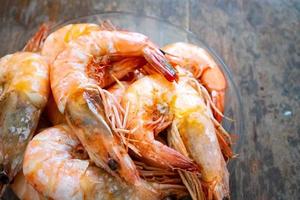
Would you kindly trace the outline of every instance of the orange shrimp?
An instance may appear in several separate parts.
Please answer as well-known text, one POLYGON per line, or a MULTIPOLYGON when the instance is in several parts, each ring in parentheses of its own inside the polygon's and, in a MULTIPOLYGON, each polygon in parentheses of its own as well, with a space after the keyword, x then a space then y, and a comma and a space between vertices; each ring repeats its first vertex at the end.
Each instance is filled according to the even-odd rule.
POLYGON ((67 125, 59 125, 43 131, 34 137, 29 143, 25 153, 23 168, 25 178, 28 183, 32 185, 34 189, 47 198, 64 200, 65 199, 88 199, 92 200, 97 199, 117 199, 121 200, 126 199, 137 199, 150 200, 161 199, 169 195, 179 195, 182 188, 175 185, 165 184, 156 184, 148 183, 142 179, 143 184, 147 186, 146 188, 132 185, 124 182, 120 182, 120 179, 113 177, 108 173, 92 164, 89 159, 83 147, 76 136, 67 125))
MULTIPOLYGON (((75 24, 70 24, 62 27, 50 34, 46 39, 44 43, 42 41, 47 33, 45 33, 48 28, 46 25, 41 26, 40 30, 35 34, 37 35, 33 37, 36 42, 35 43, 39 44, 39 47, 35 47, 36 50, 40 50, 42 55, 49 59, 47 60, 51 63, 54 61, 58 54, 59 54, 64 50, 68 43, 76 39, 81 36, 90 34, 92 31, 106 30, 108 29, 113 30, 112 25, 106 22, 99 25, 87 23, 75 24)), ((45 109, 47 115, 49 119, 53 125, 64 123, 65 120, 64 115, 60 113, 51 93, 49 100, 45 109)), ((139 59, 124 59, 114 63, 114 70, 122 72, 125 74, 133 69, 138 67, 139 63, 139 59)), ((30 43, 24 48, 32 48, 32 44, 30 43)))
MULTIPOLYGON (((224 102, 226 86, 226 80, 223 74, 218 65, 214 60, 210 54, 204 49, 192 44, 180 42, 176 43, 170 44, 162 48, 166 53, 167 57, 174 66, 178 65, 185 68, 191 72, 194 76, 196 78, 203 84, 210 93, 212 99, 217 109, 222 113, 224 112, 224 102)), ((215 117, 219 122, 222 120, 222 116, 218 112, 214 112, 215 117)))
POLYGON ((177 79, 176 72, 168 63, 163 55, 151 41, 145 36, 141 34, 129 32, 109 31, 94 31, 89 34, 79 37, 66 45, 65 49, 57 56, 51 67, 51 72, 50 76, 53 95, 59 109, 65 116, 69 125, 71 126, 87 151, 90 157, 97 165, 102 167, 113 175, 121 177, 131 184, 140 185, 142 184, 135 166, 125 149, 119 144, 119 140, 115 137, 108 124, 106 114, 104 111, 103 98, 100 97, 103 90, 99 87, 104 87, 111 83, 115 78, 121 78, 124 74, 123 70, 128 70, 121 67, 118 71, 115 71, 115 64, 113 67, 101 65, 103 57, 108 56, 108 58, 125 57, 136 59, 145 59, 162 72, 169 80, 177 79))
MULTIPOLYGON (((177 66, 179 74, 179 79, 177 83, 171 83, 164 80, 158 75, 148 75, 138 80, 129 86, 124 95, 121 94, 123 107, 128 104, 130 105, 127 119, 129 128, 135 130, 128 136, 143 158, 146 158, 152 164, 163 166, 165 164, 160 162, 160 156, 164 154, 162 149, 159 153, 152 153, 152 149, 146 144, 153 140, 153 129, 163 121, 168 121, 168 117, 174 115, 171 119, 172 125, 169 131, 170 133, 168 139, 170 144, 182 153, 196 162, 201 173, 201 180, 203 187, 208 189, 207 195, 210 200, 213 196, 217 199, 221 199, 229 195, 229 176, 225 161, 219 145, 213 118, 209 104, 208 95, 206 96, 199 91, 197 86, 200 85, 190 72, 183 68, 177 66), (153 120, 158 122, 153 124, 153 120), (182 140, 182 145, 179 141, 182 140)), ((185 178, 187 184, 194 183, 200 188, 195 189, 196 194, 192 198, 204 196, 201 185, 198 181, 198 175, 187 172, 188 173, 182 173, 185 178)), ((165 165, 176 163, 175 158, 170 162, 167 158, 162 159, 167 162, 165 165)), ((190 188, 196 187, 192 185, 190 188)))
POLYGON ((208 189, 208 194, 210 200, 213 194, 214 198, 221 200, 229 195, 229 175, 224 158, 221 151, 218 141, 215 127, 212 118, 213 116, 210 107, 202 93, 198 91, 196 86, 194 85, 198 81, 191 81, 194 77, 189 77, 188 73, 185 69, 178 67, 179 77, 180 77, 178 82, 173 84, 176 86, 173 92, 176 97, 171 108, 175 115, 170 132, 169 139, 173 144, 173 146, 180 147, 179 140, 182 140, 184 145, 184 149, 201 168, 201 180, 208 189), (176 139, 176 133, 178 133, 181 139, 176 139))
MULTIPOLYGON (((201 84, 207 89, 210 94, 213 104, 211 104, 213 108, 213 112, 214 116, 217 121, 214 122, 217 128, 221 125, 217 122, 221 122, 224 110, 224 102, 226 86, 226 80, 222 72, 217 64, 209 53, 205 50, 197 46, 188 43, 178 42, 166 46, 162 49, 169 55, 167 57, 174 66, 180 66, 192 73, 194 77, 198 79, 201 84)), ((226 158, 232 158, 234 154, 233 153, 231 147, 231 138, 228 134, 224 134, 222 130, 217 130, 217 136, 223 153, 226 158)))
MULTIPOLYGON (((99 25, 95 24, 84 23, 80 24, 71 24, 64 26, 57 30, 52 33, 48 36, 43 45, 40 38, 45 36, 45 30, 46 28, 44 24, 36 34, 35 39, 40 45, 42 47, 41 54, 48 58, 48 60, 51 64, 55 59, 65 48, 69 42, 71 42, 81 36, 90 34, 92 31, 106 30, 108 29, 113 30, 112 25, 105 23, 99 25)), ((45 110, 49 119, 52 123, 54 125, 62 123, 65 121, 64 116, 58 111, 56 103, 55 103, 52 95, 51 94, 45 110)), ((121 73, 126 74, 133 69, 138 67, 142 61, 138 59, 134 59, 130 58, 131 59, 123 59, 114 63, 114 67, 113 70, 123 72, 121 73)), ((25 45, 30 47, 31 45, 25 45)), ((34 49, 39 49, 38 47, 34 49)), ((108 64, 112 65, 111 63, 108 64)))
POLYGON ((8 55, 0 59, 0 133, 0 195, 4 185, 9 183, 21 168, 24 152, 27 144, 32 137, 38 124, 40 115, 47 102, 50 88, 49 85, 49 68, 48 64, 43 57, 35 53, 25 52, 19 52, 14 54, 8 55))
POLYGON ((166 168, 179 168, 184 170, 197 171, 196 165, 189 159, 173 149, 154 139, 154 132, 160 132, 156 129, 162 130, 172 122, 173 116, 169 109, 170 104, 173 100, 172 90, 174 90, 174 86, 159 75, 153 75, 144 77, 138 80, 129 86, 122 98, 122 104, 124 108, 129 104, 128 119, 128 128, 132 130, 129 136, 133 144, 137 149, 140 156, 151 164, 166 168))

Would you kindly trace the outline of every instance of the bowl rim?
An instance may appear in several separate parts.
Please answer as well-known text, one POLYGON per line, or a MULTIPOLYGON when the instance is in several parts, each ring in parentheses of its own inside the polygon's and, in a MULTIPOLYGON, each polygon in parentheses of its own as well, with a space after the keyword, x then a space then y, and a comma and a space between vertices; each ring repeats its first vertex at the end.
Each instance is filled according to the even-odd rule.
POLYGON ((161 18, 160 17, 152 16, 125 11, 102 11, 95 13, 81 16, 70 19, 65 19, 58 21, 50 26, 50 32, 56 30, 62 26, 76 21, 80 21, 86 19, 91 19, 103 15, 117 15, 126 15, 131 17, 140 18, 150 19, 169 26, 180 30, 186 33, 191 36, 203 45, 203 46, 216 61, 221 65, 222 65, 222 69, 225 73, 231 84, 233 88, 233 90, 236 94, 238 107, 239 108, 237 111, 240 118, 238 138, 237 137, 238 142, 233 145, 234 149, 237 153, 240 149, 244 139, 244 113, 243 104, 240 92, 237 87, 230 69, 225 63, 222 58, 218 55, 214 49, 213 49, 197 35, 188 29, 172 23, 161 18))

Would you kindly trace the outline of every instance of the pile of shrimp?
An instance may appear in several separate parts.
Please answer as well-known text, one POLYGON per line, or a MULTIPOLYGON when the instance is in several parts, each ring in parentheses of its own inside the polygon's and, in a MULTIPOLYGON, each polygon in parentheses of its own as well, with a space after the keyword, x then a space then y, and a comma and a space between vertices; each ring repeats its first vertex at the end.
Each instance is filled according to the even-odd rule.
POLYGON ((22 51, 2 57, 0 61, 0 198, 9 187, 21 199, 144 199, 214 199, 219 200, 230 199, 228 161, 233 157, 231 137, 221 125, 225 105, 226 80, 218 65, 206 50, 192 44, 180 42, 167 45, 161 48, 155 44, 146 36, 142 34, 118 29, 108 22, 98 24, 68 24, 49 34, 49 26, 45 25, 30 39, 22 51))

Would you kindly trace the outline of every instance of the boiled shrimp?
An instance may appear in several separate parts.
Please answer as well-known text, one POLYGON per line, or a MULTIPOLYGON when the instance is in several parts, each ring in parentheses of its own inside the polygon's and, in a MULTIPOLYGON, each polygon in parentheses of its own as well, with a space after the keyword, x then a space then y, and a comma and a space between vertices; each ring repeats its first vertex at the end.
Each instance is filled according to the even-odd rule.
MULTIPOLYGON (((211 110, 203 94, 198 91, 193 84, 197 82, 193 75, 183 68, 178 67, 179 75, 178 83, 171 83, 164 80, 158 75, 148 75, 138 80, 129 86, 122 98, 123 106, 129 104, 130 106, 127 119, 129 128, 134 129, 128 137, 137 148, 142 158, 148 159, 148 163, 153 164, 164 165, 157 159, 162 154, 163 150, 158 153, 151 154, 151 150, 147 145, 148 137, 153 141, 153 129, 160 124, 167 122, 169 116, 172 123, 170 131, 173 134, 169 136, 169 143, 178 150, 183 154, 189 157, 196 162, 201 173, 201 183, 199 183, 197 174, 189 173, 181 173, 185 178, 187 184, 191 181, 199 188, 192 188, 197 194, 192 197, 195 199, 200 198, 204 199, 204 193, 201 186, 204 185, 208 188, 210 196, 214 195, 218 199, 227 196, 229 192, 228 185, 228 173, 224 159, 217 140, 216 131, 212 118, 211 110), (177 132, 182 140, 183 144, 178 144, 178 139, 174 138, 174 132, 177 132)), ((163 158, 170 166, 175 158, 171 162, 167 158, 163 158)))
POLYGON ((9 183, 21 168, 24 152, 27 144, 32 137, 38 123, 40 115, 48 100, 49 86, 49 73, 48 64, 43 57, 35 53, 23 52, 20 52, 2 57, 0 63, 0 106, 1 110, 0 115, 0 193, 3 188, 3 185, 9 183))
POLYGON ((174 136, 178 133, 184 145, 183 149, 187 151, 187 153, 201 168, 201 180, 208 189, 208 196, 210 200, 213 195, 215 199, 222 199, 229 195, 229 175, 224 158, 219 145, 214 124, 212 120, 213 116, 209 105, 205 99, 205 96, 196 89, 194 83, 190 81, 194 77, 188 78, 187 71, 178 67, 179 75, 179 79, 178 83, 174 83, 175 87, 174 94, 176 97, 171 108, 175 115, 170 131, 169 142, 178 147, 177 142, 174 136))
POLYGON ((51 66, 51 72, 50 76, 53 95, 59 109, 65 116, 68 123, 73 129, 87 151, 90 157, 96 164, 117 177, 121 177, 128 182, 135 185, 142 185, 138 173, 134 164, 124 148, 119 143, 119 139, 115 137, 109 126, 107 117, 104 111, 103 99, 101 95, 103 91, 100 87, 104 87, 116 78, 121 78, 124 74, 123 70, 116 71, 108 66, 103 68, 98 62, 102 63, 102 58, 106 56, 111 57, 123 57, 142 58, 148 61, 155 67, 160 69, 165 76, 170 80, 176 79, 176 71, 169 65, 161 52, 143 35, 137 33, 113 31, 94 31, 89 34, 80 37, 67 44, 67 46, 57 57, 51 66), (115 73, 108 73, 113 70, 115 73))
MULTIPOLYGON (((180 65, 179 66, 183 67, 192 73, 206 88, 209 92, 214 103, 217 109, 222 113, 224 112, 224 101, 226 86, 226 80, 223 74, 218 65, 209 53, 204 49, 192 44, 180 42, 176 43, 170 44, 162 48, 165 52, 167 57, 174 66, 180 65)), ((218 112, 214 111, 215 118, 220 122, 222 119, 222 115, 218 112)))
POLYGON ((138 187, 122 182, 118 179, 112 176, 103 170, 95 166, 90 162, 86 152, 75 135, 67 125, 59 125, 45 130, 35 136, 29 144, 26 150, 23 167, 24 175, 27 181, 41 194, 47 198, 58 199, 62 200, 65 199, 159 199, 172 194, 176 194, 176 192, 170 193, 168 189, 164 190, 164 184, 156 187, 162 189, 154 189, 150 184, 145 183, 148 187, 147 189, 138 187))
MULTIPOLYGON (((98 31, 101 29, 99 25, 90 23, 83 23, 79 24, 72 24, 66 25, 60 28, 52 33, 45 39, 44 43, 40 42, 39 48, 38 48, 42 55, 46 57, 49 63, 53 62, 57 56, 59 54, 63 51, 69 42, 76 39, 81 36, 86 35, 94 31, 98 31)), ((64 115, 60 113, 54 100, 52 94, 51 94, 48 102, 45 109, 46 114, 52 125, 55 125, 66 122, 65 121, 64 115)), ((36 34, 39 38, 44 35, 45 27, 39 30, 36 34)))
MULTIPOLYGON (((84 23, 80 24, 70 24, 62 27, 50 34, 46 39, 44 43, 40 45, 42 48, 40 53, 47 58, 51 64, 55 59, 67 46, 67 44, 71 42, 81 36, 90 34, 92 31, 107 30, 114 30, 113 25, 106 22, 104 22, 99 25, 95 24, 84 23)), ((63 114, 60 113, 54 100, 51 94, 49 100, 45 109, 48 117, 50 121, 53 125, 58 125, 56 124, 64 123, 65 119, 63 114)), ((137 65, 139 64, 137 59, 124 59, 114 63, 114 70, 122 72, 125 74, 132 69, 138 67, 137 65)), ((36 33, 37 36, 33 38, 41 38, 41 35, 45 35, 45 26, 36 33)), ((97 75, 96 72, 94 72, 95 76, 97 75)), ((103 66, 106 63, 102 63, 103 66)))
POLYGON ((225 133, 220 124, 223 117, 226 85, 226 80, 223 74, 218 65, 209 53, 204 49, 192 44, 180 42, 177 43, 170 44, 162 48, 164 50, 173 66, 179 66, 191 72, 194 77, 205 87, 210 95, 212 101, 210 103, 215 118, 213 118, 215 126, 221 128, 221 130, 217 130, 217 136, 223 153, 226 159, 234 157, 231 147, 232 143, 229 135, 225 133))
MULTIPOLYGON (((72 24, 66 25, 60 28, 49 35, 46 39, 44 43, 39 46, 43 47, 40 50, 42 55, 46 57, 51 64, 55 59, 65 48, 69 42, 76 39, 81 36, 89 34, 93 31, 98 31, 103 29, 102 27, 96 24, 88 23, 83 23, 79 24, 72 24)), ((52 94, 51 94, 48 102, 45 109, 48 118, 53 125, 58 125, 56 124, 64 123, 65 121, 64 115, 60 113, 54 100, 52 94)), ((43 35, 44 29, 40 29, 35 35, 43 35)))
POLYGON ((129 107, 127 119, 128 123, 127 128, 131 130, 128 138, 137 149, 140 156, 149 163, 153 165, 172 169, 179 168, 184 170, 197 171, 196 165, 189 159, 173 149, 154 139, 154 133, 159 132, 168 126, 173 121, 173 116, 169 109, 174 97, 171 91, 174 91, 174 86, 159 75, 153 75, 141 78, 129 86, 122 98, 122 104, 124 108, 129 103, 129 107))

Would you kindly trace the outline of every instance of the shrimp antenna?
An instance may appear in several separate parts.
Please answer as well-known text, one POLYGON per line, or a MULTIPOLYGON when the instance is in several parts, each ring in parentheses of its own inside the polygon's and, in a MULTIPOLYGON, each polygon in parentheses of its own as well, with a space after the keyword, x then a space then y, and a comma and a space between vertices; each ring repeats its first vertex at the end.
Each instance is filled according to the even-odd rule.
POLYGON ((206 88, 195 79, 193 78, 189 78, 190 81, 196 85, 196 87, 197 91, 201 93, 201 91, 203 95, 204 93, 205 98, 209 103, 209 104, 212 108, 215 111, 221 116, 225 119, 232 122, 235 122, 235 120, 231 118, 226 116, 216 107, 212 101, 210 96, 209 93, 206 88))
POLYGON ((123 83, 113 74, 111 74, 112 78, 116 81, 116 83, 124 89, 125 87, 123 83))
POLYGON ((168 54, 166 52, 161 49, 159 49, 162 54, 164 55, 168 54))
POLYGON ((164 55, 167 55, 175 57, 179 57, 178 56, 171 54, 161 49, 158 50, 164 55))

